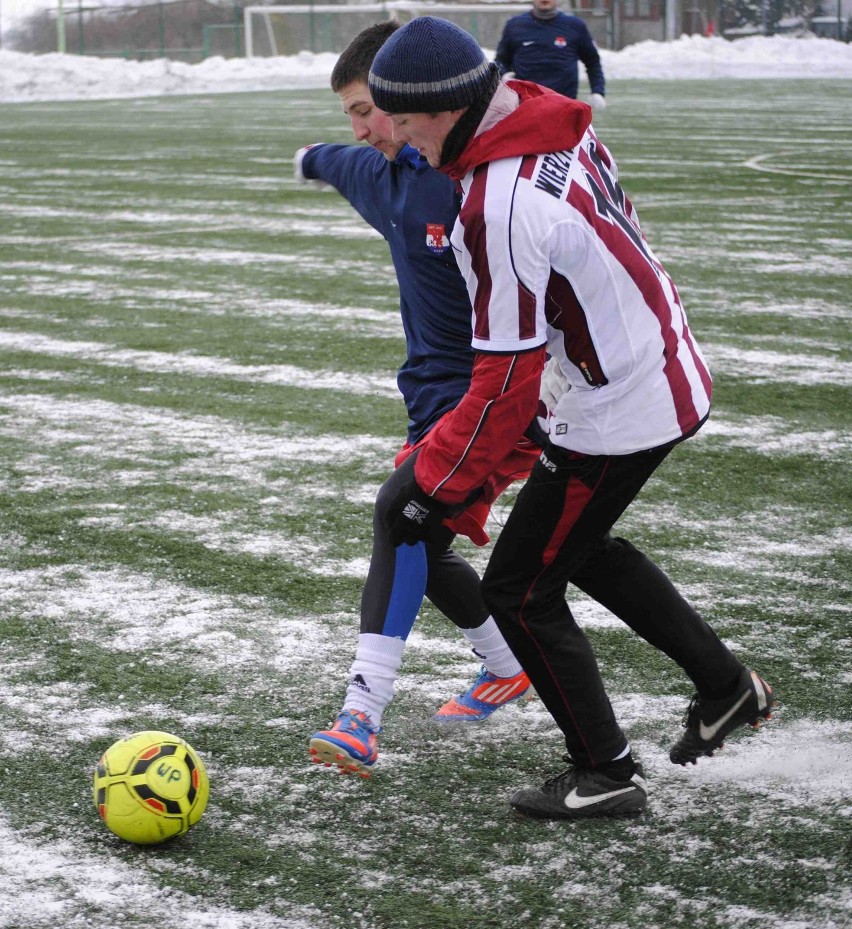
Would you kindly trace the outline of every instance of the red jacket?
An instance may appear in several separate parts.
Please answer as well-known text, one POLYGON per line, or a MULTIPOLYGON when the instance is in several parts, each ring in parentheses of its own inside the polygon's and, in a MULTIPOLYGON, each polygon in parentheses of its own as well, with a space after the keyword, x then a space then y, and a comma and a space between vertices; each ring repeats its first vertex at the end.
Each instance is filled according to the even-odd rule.
MULTIPOLYGON (((476 352, 471 386, 456 408, 435 427, 415 466, 416 479, 425 492, 446 503, 463 502, 471 491, 484 484, 495 467, 512 451, 537 412, 541 373, 547 355, 544 343, 538 349, 521 353, 503 354, 476 352)), ((591 111, 588 106, 528 82, 512 81, 508 86, 518 94, 523 105, 502 119, 494 126, 471 140, 456 161, 440 169, 458 180, 481 164, 504 157, 561 150, 576 145, 591 121, 591 111)))

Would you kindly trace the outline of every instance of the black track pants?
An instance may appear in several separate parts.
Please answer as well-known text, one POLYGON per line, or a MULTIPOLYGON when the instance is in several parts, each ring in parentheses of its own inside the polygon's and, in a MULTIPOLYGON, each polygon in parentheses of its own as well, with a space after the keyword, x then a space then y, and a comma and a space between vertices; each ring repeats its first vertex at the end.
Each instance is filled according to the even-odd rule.
POLYGON ((519 496, 498 540, 482 582, 483 597, 506 640, 529 675, 536 690, 564 734, 569 755, 580 764, 595 765, 610 761, 624 750, 627 741, 615 719, 593 651, 564 599, 570 581, 618 616, 644 638, 680 664, 702 693, 729 691, 742 667, 656 565, 626 541, 610 537, 609 531, 674 445, 623 456, 583 456, 549 444, 519 496))

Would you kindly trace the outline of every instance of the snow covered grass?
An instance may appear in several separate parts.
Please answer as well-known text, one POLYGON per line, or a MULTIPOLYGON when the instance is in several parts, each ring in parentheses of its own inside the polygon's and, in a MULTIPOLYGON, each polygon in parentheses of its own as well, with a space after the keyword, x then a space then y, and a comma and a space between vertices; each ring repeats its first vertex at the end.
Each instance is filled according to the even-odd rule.
MULTIPOLYGON (((852 139, 843 87, 833 83, 615 81, 597 131, 610 143, 653 246, 672 272, 715 373, 716 412, 704 431, 674 454, 617 528, 662 562, 731 646, 779 688, 783 706, 769 727, 733 737, 719 757, 684 771, 666 760, 692 690, 680 671, 583 596, 572 601, 598 652, 615 708, 651 778, 650 810, 640 821, 569 824, 515 820, 505 803, 510 791, 560 769, 561 740, 539 700, 507 708, 477 732, 435 729, 429 716, 478 667, 452 628, 429 607, 413 632, 372 781, 349 780, 306 762, 306 737, 337 712, 357 633, 357 605, 369 553, 371 501, 405 429, 392 375, 404 352, 386 248, 333 193, 301 188, 291 179, 290 158, 307 141, 348 139, 338 104, 326 90, 103 102, 0 105, 0 384, 0 714, 0 928, 149 927, 152 917, 199 929, 302 929, 310 926, 433 929, 597 929, 843 929, 852 919, 849 834, 852 799, 850 447, 849 230, 847 195, 852 139), (98 754, 115 739, 142 728, 174 729, 202 752, 212 777, 211 807, 196 828, 170 845, 140 850, 111 837, 96 818, 88 783, 98 754)), ((511 493, 494 512, 493 536, 511 504, 511 493)), ((489 552, 465 549, 480 568, 489 552)))

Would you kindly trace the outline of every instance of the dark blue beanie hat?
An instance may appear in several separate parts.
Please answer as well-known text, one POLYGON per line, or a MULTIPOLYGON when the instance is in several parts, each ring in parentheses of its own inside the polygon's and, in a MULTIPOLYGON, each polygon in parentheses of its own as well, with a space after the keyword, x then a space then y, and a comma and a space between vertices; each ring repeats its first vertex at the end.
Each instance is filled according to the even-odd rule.
POLYGON ((422 15, 412 20, 393 34, 381 48, 375 58, 368 77, 368 84, 374 103, 387 113, 443 112, 465 108, 492 90, 492 68, 478 44, 471 35, 447 20, 422 15))

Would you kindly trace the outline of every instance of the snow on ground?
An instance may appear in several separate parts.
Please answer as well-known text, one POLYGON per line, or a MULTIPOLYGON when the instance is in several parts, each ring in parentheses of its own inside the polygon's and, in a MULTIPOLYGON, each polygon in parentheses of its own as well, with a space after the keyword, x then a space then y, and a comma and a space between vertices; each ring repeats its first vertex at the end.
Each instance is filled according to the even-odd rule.
MULTIPOLYGON (((0 50, 0 102, 93 99, 288 89, 299 87, 326 87, 337 56, 331 53, 315 54, 305 51, 291 57, 222 59, 216 56, 194 65, 165 59, 143 62, 59 54, 33 55, 0 50)), ((822 38, 752 37, 732 42, 718 37, 684 36, 671 43, 645 41, 616 52, 603 49, 601 53, 607 79, 648 79, 772 78, 777 79, 821 78, 852 79, 852 45, 822 38)))
MULTIPOLYGON (((59 842, 19 833, 0 818, 0 847, 4 852, 0 865, 0 894, 3 900, 0 918, 3 927, 26 929, 78 925, 76 917, 81 907, 102 914, 106 911, 122 912, 145 911, 156 901, 164 907, 163 897, 167 897, 168 922, 190 929, 303 929, 319 923, 293 916, 283 919, 257 909, 245 913, 215 905, 207 906, 201 901, 174 888, 163 888, 132 864, 120 862, 108 854, 86 854, 72 838, 59 842)), ((109 922, 117 929, 123 922, 109 922)))
MULTIPOLYGON (((251 484, 267 479, 268 462, 295 461, 310 453, 322 454, 325 439, 305 441, 282 430, 271 435, 231 426, 212 417, 190 419, 163 411, 125 411, 104 402, 19 395, 4 400, 10 415, 0 418, 0 433, 37 435, 42 453, 20 464, 30 475, 30 488, 103 479, 103 462, 138 453, 138 472, 112 470, 115 481, 143 479, 164 467, 187 481, 232 480, 251 484), (52 448, 78 440, 74 476, 50 457, 52 448), (96 443, 90 425, 98 422, 96 443)), ((205 646, 195 659, 227 653, 231 665, 250 666, 263 656, 282 671, 329 646, 329 630, 320 620, 301 630, 260 604, 148 579, 130 571, 64 567, 0 574, 0 602, 25 616, 34 601, 43 615, 61 615, 118 649, 142 636, 156 643, 190 635, 205 646), (236 636, 234 626, 250 609, 255 637, 236 636)), ((87 912, 120 927, 123 913, 143 912, 151 900, 167 896, 171 920, 193 929, 301 929, 322 921, 305 906, 285 919, 260 909, 246 913, 192 898, 79 837, 48 841, 35 830, 15 830, 0 816, 0 926, 35 928, 77 925, 87 912)), ((756 809, 771 805, 815 808, 852 800, 852 726, 807 717, 750 734, 738 734, 717 759, 688 770, 673 769, 650 736, 637 742, 652 779, 651 806, 673 823, 690 808, 680 800, 695 788, 752 792, 756 809)), ((89 99, 325 87, 336 56, 304 53, 291 58, 212 60, 194 66, 169 61, 141 62, 61 55, 34 56, 0 51, 0 102, 89 99)), ((649 42, 602 54, 609 79, 852 78, 852 47, 827 39, 753 38, 736 42, 693 37, 666 44, 649 42)), ((16 710, 18 730, 7 729, 0 741, 0 756, 26 741, 37 746, 36 738, 73 741, 111 731, 125 707, 102 708, 71 686, 28 688, 6 684, 0 687, 0 702, 16 710)), ((179 353, 129 351, 91 340, 70 344, 54 337, 3 332, 0 345, 63 357, 73 352, 107 366, 243 378, 250 372, 224 358, 195 358, 179 353)), ((840 458, 848 449, 848 437, 823 432, 789 436, 775 417, 715 417, 701 441, 729 444, 775 455, 813 451, 840 458)), ((166 522, 174 532, 189 532, 213 549, 275 551, 275 537, 252 526, 251 536, 235 513, 201 518, 166 510, 150 518, 149 526, 166 522)), ((770 370, 798 383, 807 376, 822 383, 848 383, 851 369, 812 345, 807 371, 768 348, 751 352, 760 377, 770 370)), ((739 524, 725 552, 740 565, 748 558, 777 557, 780 531, 766 532, 768 515, 782 528, 790 513, 760 514, 761 528, 739 524)), ((622 694, 613 702, 627 726, 684 709, 680 698, 622 694)), ((790 526, 789 544, 796 557, 848 546, 848 536, 837 533, 815 540, 790 526)), ((326 387, 325 372, 296 371, 272 364, 259 372, 270 383, 326 387)), ((458 663, 454 681, 402 676, 400 690, 431 689, 430 700, 437 701, 451 682, 463 686, 472 667, 458 663)), ((367 472, 388 456, 387 440, 366 438, 346 446, 367 472)), ((348 565, 308 549, 292 551, 288 557, 338 574, 363 573, 365 565, 348 565)), ((542 703, 507 710, 496 726, 512 729, 522 714, 527 725, 550 725, 542 703)), ((458 654, 458 645, 414 632, 411 652, 458 654)), ((239 768, 235 788, 249 792, 274 781, 261 769, 239 768)), ((84 524, 128 525, 128 515, 117 508, 94 512, 84 524)), ((359 391, 394 391, 391 379, 377 373, 358 382, 359 391)), ((590 603, 577 607, 585 624, 605 626, 611 621, 590 603)), ((317 494, 316 487, 293 488, 285 472, 268 493, 317 494)), ((723 345, 711 347, 717 367, 733 363, 723 345)), ((413 762, 386 752, 381 763, 389 768, 413 762)), ((672 523, 678 512, 656 513, 672 523)), ((385 325, 383 314, 375 314, 373 325, 385 325)))

